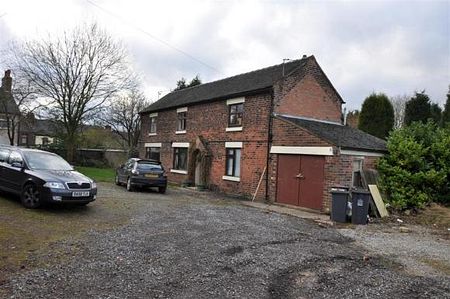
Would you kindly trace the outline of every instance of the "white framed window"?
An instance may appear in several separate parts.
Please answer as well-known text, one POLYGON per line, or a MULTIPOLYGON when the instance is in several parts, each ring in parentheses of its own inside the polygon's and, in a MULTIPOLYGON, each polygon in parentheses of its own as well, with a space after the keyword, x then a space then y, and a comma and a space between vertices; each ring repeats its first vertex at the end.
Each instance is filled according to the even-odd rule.
POLYGON ((189 143, 183 142, 174 142, 172 143, 173 153, 173 167, 170 171, 174 173, 185 174, 187 174, 188 160, 188 155, 189 143))
POLYGON ((225 155, 226 159, 225 164, 225 174, 223 177, 224 180, 236 181, 239 182, 241 174, 241 156, 242 142, 225 142, 225 155))
POLYGON ((158 113, 153 113, 149 115, 149 136, 156 135, 156 132, 157 128, 156 124, 158 113))
POLYGON ((177 123, 176 134, 182 134, 186 133, 187 114, 187 107, 183 107, 185 108, 178 108, 177 111, 177 123))
POLYGON ((239 98, 229 99, 226 103, 228 107, 228 122, 226 130, 227 132, 242 131, 243 122, 244 106, 245 100, 244 96, 239 98))

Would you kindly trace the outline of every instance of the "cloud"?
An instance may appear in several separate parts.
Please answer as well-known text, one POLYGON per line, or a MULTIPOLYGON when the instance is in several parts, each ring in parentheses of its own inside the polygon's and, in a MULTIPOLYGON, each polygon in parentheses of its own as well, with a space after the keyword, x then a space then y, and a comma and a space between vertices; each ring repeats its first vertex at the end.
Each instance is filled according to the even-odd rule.
POLYGON ((199 74, 204 82, 214 80, 279 63, 285 58, 298 59, 304 54, 314 54, 334 85, 347 102, 350 109, 358 108, 365 97, 373 91, 384 92, 391 96, 425 89, 433 100, 442 104, 450 82, 450 41, 449 37, 450 3, 446 1, 313 1, 257 1, 253 0, 233 1, 164 1, 160 2, 131 0, 125 1, 116 0, 24 1, 8 1, 4 7, 7 14, 0 22, 0 37, 13 36, 18 38, 39 36, 49 31, 54 34, 82 22, 96 21, 127 46, 137 72, 142 74, 148 96, 155 100, 158 91, 171 89, 182 76, 189 79, 199 74))

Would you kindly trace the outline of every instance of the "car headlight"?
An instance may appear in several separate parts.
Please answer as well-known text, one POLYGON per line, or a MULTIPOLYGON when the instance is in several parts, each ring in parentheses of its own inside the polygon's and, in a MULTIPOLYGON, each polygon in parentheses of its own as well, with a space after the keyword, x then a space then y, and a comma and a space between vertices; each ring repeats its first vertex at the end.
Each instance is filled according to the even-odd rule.
POLYGON ((97 186, 96 182, 92 181, 91 183, 91 187, 92 189, 97 188, 97 186))
POLYGON ((48 182, 43 185, 43 186, 48 188, 57 189, 65 189, 65 187, 63 183, 57 182, 48 182))

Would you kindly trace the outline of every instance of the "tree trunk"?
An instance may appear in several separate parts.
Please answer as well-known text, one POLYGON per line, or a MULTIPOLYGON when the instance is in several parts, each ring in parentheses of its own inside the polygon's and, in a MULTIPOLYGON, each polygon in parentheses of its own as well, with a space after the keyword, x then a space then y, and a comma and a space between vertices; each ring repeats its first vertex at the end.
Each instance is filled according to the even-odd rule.
POLYGON ((75 143, 73 139, 73 138, 68 137, 66 141, 66 160, 71 164, 75 163, 74 162, 75 154, 75 143))

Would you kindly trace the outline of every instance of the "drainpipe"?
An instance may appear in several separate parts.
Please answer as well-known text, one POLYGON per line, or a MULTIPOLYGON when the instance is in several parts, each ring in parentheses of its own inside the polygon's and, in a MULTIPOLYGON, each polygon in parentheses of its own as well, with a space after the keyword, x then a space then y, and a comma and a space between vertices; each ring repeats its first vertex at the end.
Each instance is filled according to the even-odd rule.
POLYGON ((269 187, 269 179, 270 149, 272 141, 272 119, 274 107, 274 94, 273 87, 272 87, 269 113, 268 124, 268 131, 267 146, 266 167, 266 176, 265 197, 265 201, 268 202, 269 200, 269 195, 268 191, 269 187))

